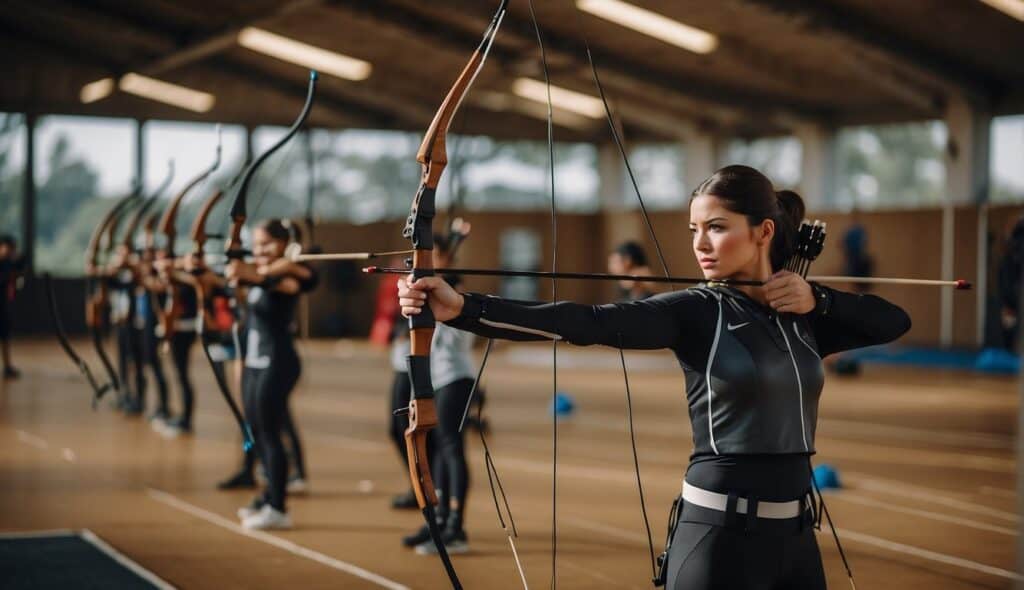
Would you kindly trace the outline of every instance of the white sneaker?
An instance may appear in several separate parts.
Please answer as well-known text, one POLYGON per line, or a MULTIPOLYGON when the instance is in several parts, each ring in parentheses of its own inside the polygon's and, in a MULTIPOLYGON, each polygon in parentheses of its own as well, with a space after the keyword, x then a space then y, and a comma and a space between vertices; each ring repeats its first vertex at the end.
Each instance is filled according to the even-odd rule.
POLYGON ((289 494, 300 495, 306 495, 309 491, 309 485, 307 481, 300 477, 294 477, 287 481, 286 489, 289 494))
POLYGON ((242 526, 247 529, 254 530, 264 530, 273 529, 282 530, 292 528, 292 521, 290 517, 287 513, 280 512, 269 505, 265 505, 260 511, 246 518, 242 522, 242 526))
POLYGON ((266 505, 261 498, 257 498, 249 505, 238 509, 236 513, 239 519, 243 521, 259 513, 262 509, 266 505))

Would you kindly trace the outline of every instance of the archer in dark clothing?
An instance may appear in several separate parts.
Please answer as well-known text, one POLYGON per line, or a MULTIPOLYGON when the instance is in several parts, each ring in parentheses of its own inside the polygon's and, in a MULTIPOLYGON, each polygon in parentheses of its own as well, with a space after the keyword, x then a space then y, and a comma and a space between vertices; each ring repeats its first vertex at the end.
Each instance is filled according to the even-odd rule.
MULTIPOLYGON (((638 242, 628 241, 621 244, 609 255, 607 265, 609 274, 623 274, 645 276, 651 275, 646 252, 638 242)), ((618 300, 627 301, 646 298, 653 294, 649 288, 650 284, 636 281, 619 281, 618 286, 618 300)))
POLYGON ((435 277, 400 284, 399 295, 404 314, 416 314, 427 302, 438 320, 483 336, 520 340, 561 340, 580 345, 600 344, 625 349, 670 349, 684 370, 694 446, 662 564, 663 582, 673 590, 776 588, 824 589, 825 578, 813 528, 810 456, 814 454, 818 403, 824 380, 821 357, 838 351, 892 341, 910 329, 910 319, 902 309, 878 297, 843 292, 805 281, 801 275, 781 270, 792 255, 804 209, 801 197, 789 191, 776 192, 767 178, 752 168, 730 165, 703 182, 690 197, 690 222, 694 253, 709 283, 632 302, 596 306, 573 303, 517 303, 483 295, 459 294, 435 277), (764 280, 763 286, 724 286, 715 280, 764 280))
POLYGON ((1000 262, 998 274, 998 291, 1004 346, 1007 350, 1016 351, 1018 339, 1022 269, 1024 269, 1024 215, 1014 225, 1007 240, 1005 252, 1000 262))
MULTIPOLYGON (((299 295, 315 287, 317 277, 310 268, 289 261, 282 256, 291 234, 279 220, 271 220, 257 227, 253 234, 254 264, 232 261, 226 270, 225 276, 247 286, 248 309, 243 340, 242 398, 247 422, 251 425, 259 457, 266 469, 268 480, 266 491, 249 506, 238 511, 244 527, 254 529, 291 528, 291 522, 286 509, 288 462, 282 435, 287 425, 295 430, 288 404, 289 397, 301 374, 301 364, 293 341, 292 328, 299 295)), ((301 458, 301 446, 296 435, 293 441, 293 451, 301 458)))
POLYGON ((12 365, 10 347, 10 337, 12 320, 10 315, 12 304, 16 294, 19 276, 25 271, 25 258, 17 256, 17 247, 15 239, 8 235, 2 235, 0 239, 0 347, 2 347, 3 373, 3 379, 16 379, 21 373, 12 365))

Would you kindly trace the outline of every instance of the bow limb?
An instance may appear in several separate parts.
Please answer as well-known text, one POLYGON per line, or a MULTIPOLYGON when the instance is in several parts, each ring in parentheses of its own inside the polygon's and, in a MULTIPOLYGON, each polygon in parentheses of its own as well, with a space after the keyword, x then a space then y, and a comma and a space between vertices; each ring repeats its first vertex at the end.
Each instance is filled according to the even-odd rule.
MULTIPOLYGON (((435 215, 435 194, 447 161, 446 136, 454 116, 484 63, 507 9, 507 0, 502 0, 479 45, 449 91, 436 114, 417 153, 417 160, 422 166, 421 184, 415 195, 403 233, 411 241, 414 250, 412 272, 415 278, 433 275, 433 219, 435 215)), ((410 404, 408 408, 409 425, 405 432, 411 484, 419 506, 423 512, 431 536, 453 588, 458 589, 462 587, 442 541, 435 520, 434 507, 437 503, 426 446, 427 435, 437 424, 433 387, 430 375, 430 357, 435 318, 426 305, 423 312, 409 318, 410 338, 410 354, 407 360, 411 385, 410 404)))
MULTIPOLYGON (((208 168, 202 171, 187 183, 171 201, 161 217, 157 225, 157 231, 164 236, 164 246, 157 254, 157 258, 173 260, 176 255, 175 245, 177 234, 176 221, 179 210, 186 197, 218 169, 222 158, 222 137, 221 126, 217 124, 217 144, 214 163, 208 168)), ((175 281, 173 271, 166 282, 166 293, 164 305, 153 307, 157 311, 158 321, 162 331, 162 339, 165 347, 168 345, 174 333, 176 323, 182 312, 181 305, 176 293, 180 285, 175 281)))
POLYGON ((92 407, 95 411, 98 402, 104 394, 112 385, 108 383, 101 386, 96 380, 89 365, 75 351, 67 337, 60 318, 50 274, 44 272, 43 277, 48 303, 48 308, 51 318, 54 331, 62 348, 79 370, 90 386, 93 391, 92 407))
POLYGON ((243 451, 247 453, 251 451, 254 445, 254 439, 250 428, 231 391, 224 373, 218 366, 210 351, 206 334, 207 322, 207 310, 211 300, 211 289, 210 272, 204 262, 206 241, 209 237, 205 230, 207 220, 215 207, 225 195, 224 189, 218 189, 204 202, 191 228, 190 235, 193 245, 191 255, 196 265, 195 269, 191 271, 190 285, 195 289, 197 300, 197 333, 201 347, 214 375, 220 393, 238 426, 243 438, 243 451))
POLYGON ((100 267, 99 257, 102 243, 109 226, 139 197, 141 188, 137 185, 130 194, 120 199, 113 205, 94 230, 86 250, 86 277, 87 283, 86 320, 92 339, 94 349, 100 359, 108 378, 108 383, 96 390, 97 402, 110 387, 120 393, 120 382, 112 362, 103 345, 103 329, 106 325, 104 320, 109 304, 109 293, 107 279, 100 267))

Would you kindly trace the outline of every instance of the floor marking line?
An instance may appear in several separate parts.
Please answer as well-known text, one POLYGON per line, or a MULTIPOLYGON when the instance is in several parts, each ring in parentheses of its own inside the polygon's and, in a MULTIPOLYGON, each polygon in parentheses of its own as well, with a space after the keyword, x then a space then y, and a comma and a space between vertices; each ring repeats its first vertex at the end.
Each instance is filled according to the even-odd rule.
POLYGON ((150 583, 160 590, 177 590, 174 586, 159 577, 151 571, 145 568, 116 549, 104 541, 89 529, 81 529, 80 534, 81 538, 88 542, 124 567, 150 583))
POLYGON ((914 556, 924 559, 938 562, 991 575, 1018 581, 1024 581, 1024 576, 1011 571, 953 556, 891 541, 870 535, 839 528, 835 530, 842 539, 848 539, 865 544, 895 552, 914 556))
POLYGON ((20 442, 27 444, 41 450, 46 450, 49 446, 47 441, 40 437, 31 434, 23 430, 16 430, 17 436, 20 442))
POLYGON ((857 489, 873 491, 922 500, 970 512, 987 515, 1014 523, 1019 522, 1019 516, 1013 513, 961 500, 947 496, 933 493, 917 487, 904 484, 893 484, 865 474, 846 472, 846 476, 851 476, 856 485, 857 489))
POLYGON ((845 492, 839 492, 833 495, 836 499, 865 506, 875 507, 896 512, 917 516, 933 520, 940 521, 1003 534, 1011 536, 1018 536, 1018 531, 1010 528, 990 524, 975 520, 953 516, 936 512, 895 505, 868 497, 845 492))
POLYGON ((360 567, 307 548, 285 539, 264 532, 246 530, 239 525, 219 515, 189 503, 166 492, 153 488, 147 488, 147 494, 155 500, 225 529, 279 548, 299 556, 306 558, 392 590, 410 590, 406 586, 360 567))

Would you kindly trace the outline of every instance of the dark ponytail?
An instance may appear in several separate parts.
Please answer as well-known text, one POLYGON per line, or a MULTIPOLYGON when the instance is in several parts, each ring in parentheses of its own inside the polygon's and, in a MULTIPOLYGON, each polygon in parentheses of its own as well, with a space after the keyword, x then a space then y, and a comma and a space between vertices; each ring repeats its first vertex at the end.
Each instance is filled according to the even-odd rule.
POLYGON ((258 227, 264 231, 273 239, 282 241, 289 242, 291 237, 291 233, 282 220, 278 218, 264 220, 258 227))
POLYGON ((770 260, 773 273, 780 270, 796 250, 799 227, 805 215, 805 206, 799 194, 790 190, 776 191, 768 178, 756 169, 742 165, 730 165, 719 170, 700 184, 691 194, 691 199, 704 195, 710 195, 721 199, 728 210, 746 216, 751 226, 759 225, 766 219, 772 219, 775 224, 775 231, 770 250, 770 260))

